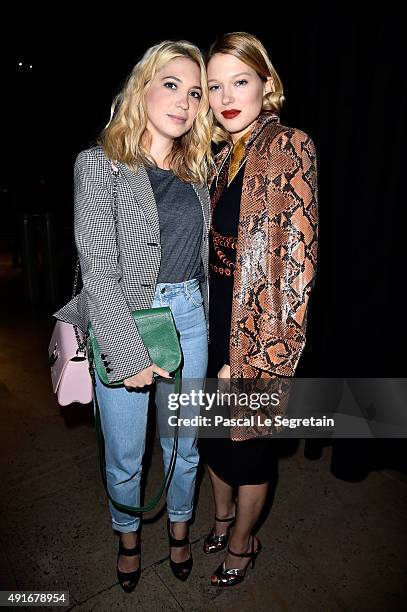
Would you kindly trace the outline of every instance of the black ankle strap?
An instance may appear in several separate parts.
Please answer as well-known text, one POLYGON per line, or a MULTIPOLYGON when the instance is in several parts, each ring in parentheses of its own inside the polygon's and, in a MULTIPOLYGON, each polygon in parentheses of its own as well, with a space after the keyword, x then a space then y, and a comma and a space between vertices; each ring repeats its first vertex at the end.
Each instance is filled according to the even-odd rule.
POLYGON ((219 522, 230 522, 235 520, 235 516, 227 518, 222 518, 224 519, 219 518, 216 516, 215 515, 215 520, 219 522))
POLYGON ((182 547, 189 544, 189 537, 188 535, 181 539, 176 539, 171 533, 170 526, 170 522, 168 519, 167 524, 167 529, 169 541, 169 545, 172 547, 182 547))
POLYGON ((250 552, 242 553, 235 553, 231 550, 229 546, 228 547, 227 549, 228 551, 232 556, 245 558, 252 557, 254 554, 255 553, 254 546, 255 540, 253 535, 252 537, 251 550, 250 552))
POLYGON ((187 536, 180 540, 174 538, 170 532, 169 534, 169 543, 171 547, 181 547, 189 544, 189 537, 187 536))
POLYGON ((119 553, 120 555, 131 556, 135 556, 139 554, 140 554, 140 539, 138 542, 135 547, 130 549, 123 546, 123 545, 120 539, 119 544, 119 553))
POLYGON ((250 557, 251 557, 253 553, 252 552, 240 553, 234 553, 228 546, 228 553, 232 555, 232 556, 245 558, 250 557))

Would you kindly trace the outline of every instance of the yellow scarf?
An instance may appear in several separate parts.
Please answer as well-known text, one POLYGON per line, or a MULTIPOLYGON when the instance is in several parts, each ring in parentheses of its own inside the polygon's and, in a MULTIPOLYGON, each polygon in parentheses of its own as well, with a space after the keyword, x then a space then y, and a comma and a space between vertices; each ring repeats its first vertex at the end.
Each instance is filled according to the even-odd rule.
POLYGON ((246 144, 250 136, 252 129, 250 131, 244 134, 234 145, 232 149, 230 162, 228 176, 228 187, 240 169, 243 164, 246 160, 246 144))

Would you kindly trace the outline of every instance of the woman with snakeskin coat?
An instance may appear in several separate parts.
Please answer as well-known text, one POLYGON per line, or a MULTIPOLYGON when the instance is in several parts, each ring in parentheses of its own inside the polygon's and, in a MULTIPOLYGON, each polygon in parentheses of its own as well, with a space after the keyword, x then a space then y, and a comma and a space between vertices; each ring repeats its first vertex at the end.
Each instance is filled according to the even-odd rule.
MULTIPOLYGON (((293 376, 304 347, 308 300, 315 278, 317 247, 317 184, 315 147, 310 137, 302 131, 281 125, 279 116, 284 99, 282 83, 261 42, 253 35, 237 32, 222 36, 211 46, 207 61, 209 100, 216 124, 212 141, 225 143, 215 158, 217 170, 210 183, 212 214, 209 261, 210 297, 209 331, 210 335, 208 376, 234 380, 275 379, 277 385, 287 384, 287 377, 293 376)), ((253 532, 265 502, 269 482, 278 466, 274 439, 257 438, 241 427, 232 429, 229 438, 200 439, 200 451, 208 469, 215 498, 215 523, 204 544, 204 553, 209 554, 224 549, 230 540, 225 559, 211 578, 211 584, 222 587, 235 585, 243 580, 251 560, 252 568, 262 545, 253 532)))

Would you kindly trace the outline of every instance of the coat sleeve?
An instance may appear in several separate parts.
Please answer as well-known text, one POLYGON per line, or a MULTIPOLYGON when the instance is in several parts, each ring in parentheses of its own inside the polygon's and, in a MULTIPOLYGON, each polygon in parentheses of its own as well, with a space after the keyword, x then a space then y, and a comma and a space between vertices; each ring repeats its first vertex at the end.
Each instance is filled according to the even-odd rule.
POLYGON ((317 171, 315 146, 310 137, 300 130, 289 129, 276 138, 272 145, 270 169, 267 188, 268 238, 265 302, 262 306, 255 349, 249 359, 250 365, 269 373, 284 376, 293 376, 305 344, 307 309, 310 293, 314 284, 317 260, 318 215, 317 202, 317 171))
POLYGON ((106 172, 91 150, 80 153, 76 161, 74 175, 75 214, 74 223, 76 244, 79 256, 84 290, 91 323, 102 354, 106 356, 104 360, 109 382, 119 381, 129 377, 151 365, 151 359, 138 331, 123 293, 120 286, 121 271, 117 247, 115 223, 112 212, 112 194, 106 182, 106 172))

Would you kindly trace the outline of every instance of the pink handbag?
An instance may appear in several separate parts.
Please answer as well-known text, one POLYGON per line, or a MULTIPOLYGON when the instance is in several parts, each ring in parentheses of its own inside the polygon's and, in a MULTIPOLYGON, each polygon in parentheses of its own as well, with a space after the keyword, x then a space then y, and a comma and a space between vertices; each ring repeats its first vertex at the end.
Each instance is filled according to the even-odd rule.
POLYGON ((62 407, 75 402, 86 404, 92 402, 92 383, 83 335, 79 329, 72 324, 62 321, 57 321, 52 335, 48 350, 52 384, 54 393, 57 395, 58 402, 62 407))
MULTIPOLYGON (((93 384, 89 369, 89 363, 86 352, 86 341, 82 332, 77 326, 63 321, 58 320, 55 325, 48 350, 49 360, 53 390, 57 397, 58 402, 62 407, 75 402, 86 404, 91 402, 93 398, 93 384)), ((77 257, 74 277, 72 299, 76 294, 80 270, 79 256, 77 257)), ((118 173, 118 168, 111 162, 113 174, 118 173)), ((115 193, 115 219, 117 215, 117 197, 115 193)))

